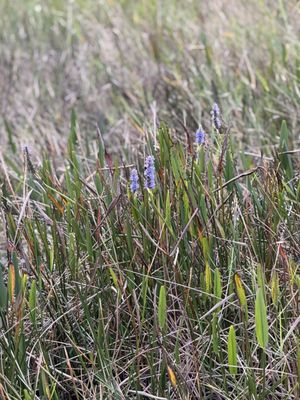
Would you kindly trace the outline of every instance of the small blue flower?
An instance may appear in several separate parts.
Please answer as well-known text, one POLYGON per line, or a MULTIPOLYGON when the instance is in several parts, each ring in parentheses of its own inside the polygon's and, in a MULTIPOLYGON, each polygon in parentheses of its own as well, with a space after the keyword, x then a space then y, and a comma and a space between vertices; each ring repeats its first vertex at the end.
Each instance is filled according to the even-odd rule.
POLYGON ((214 103, 213 106, 211 113, 213 125, 214 125, 215 129, 219 131, 221 128, 222 124, 221 120, 221 116, 220 109, 217 103, 214 103))
POLYGON ((155 187, 155 176, 154 157, 152 156, 148 156, 145 161, 145 169, 144 173, 145 179, 145 188, 148 189, 153 190, 155 187))
POLYGON ((134 193, 138 190, 139 186, 138 181, 138 174, 136 169, 132 169, 131 173, 130 174, 130 189, 132 193, 134 193))
POLYGON ((195 143, 198 145, 203 145, 205 142, 205 136, 206 136, 205 132, 201 129, 199 128, 196 133, 195 136, 195 143))

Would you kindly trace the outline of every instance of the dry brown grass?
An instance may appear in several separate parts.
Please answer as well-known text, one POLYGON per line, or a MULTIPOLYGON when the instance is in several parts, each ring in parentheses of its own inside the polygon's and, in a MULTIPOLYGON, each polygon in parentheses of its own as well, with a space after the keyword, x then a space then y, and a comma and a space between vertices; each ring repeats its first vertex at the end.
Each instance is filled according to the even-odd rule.
POLYGON ((123 2, 105 1, 98 5, 93 2, 82 3, 75 1, 67 3, 48 1, 39 6, 38 2, 26 2, 18 4, 2 3, 1 42, 0 74, 1 140, 6 137, 3 125, 3 118, 11 125, 14 134, 24 143, 40 144, 51 143, 51 147, 59 149, 64 143, 68 131, 70 110, 75 107, 85 133, 93 135, 97 124, 104 133, 111 133, 110 137, 131 136, 145 126, 153 127, 153 114, 177 127, 179 119, 194 129, 199 122, 203 109, 217 96, 226 114, 232 113, 237 136, 241 138, 256 144, 261 145, 256 136, 266 135, 271 141, 277 118, 286 118, 294 128, 299 121, 299 91, 297 87, 296 70, 299 47, 297 39, 299 32, 299 3, 295 1, 282 2, 246 1, 218 1, 209 2, 181 1, 153 2, 123 2))

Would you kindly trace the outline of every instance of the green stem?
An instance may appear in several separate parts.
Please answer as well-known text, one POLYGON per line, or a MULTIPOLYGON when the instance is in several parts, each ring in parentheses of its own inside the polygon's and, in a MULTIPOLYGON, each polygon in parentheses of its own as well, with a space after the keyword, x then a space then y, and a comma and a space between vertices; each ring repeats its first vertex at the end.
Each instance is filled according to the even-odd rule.
POLYGON ((265 399, 266 381, 266 376, 265 372, 266 368, 266 354, 265 349, 262 349, 261 363, 262 371, 262 376, 263 384, 262 388, 261 399, 263 400, 265 399))

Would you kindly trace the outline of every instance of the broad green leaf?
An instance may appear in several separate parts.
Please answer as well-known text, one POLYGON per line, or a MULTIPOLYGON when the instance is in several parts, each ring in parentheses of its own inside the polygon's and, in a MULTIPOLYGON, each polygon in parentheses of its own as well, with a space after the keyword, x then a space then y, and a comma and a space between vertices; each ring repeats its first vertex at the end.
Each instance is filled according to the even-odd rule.
POLYGON ((247 301, 245 292, 242 281, 240 277, 237 273, 235 273, 234 278, 237 294, 239 301, 241 307, 246 316, 246 320, 248 320, 248 314, 247 301))
POLYGON ((160 329, 163 330, 166 324, 167 309, 166 308, 166 291, 164 286, 161 286, 159 295, 158 314, 158 320, 160 329))
POLYGON ((259 263, 257 266, 257 279, 258 287, 262 289, 263 297, 265 300, 265 280, 264 276, 265 276, 263 268, 261 264, 259 263))
POLYGON ((262 290, 260 287, 257 292, 255 306, 255 317, 256 335, 258 343, 261 348, 265 349, 268 343, 268 327, 267 316, 266 307, 262 290))
POLYGON ((212 285, 212 275, 211 270, 208 263, 206 263, 205 272, 205 283, 206 291, 207 293, 211 293, 212 285))
POLYGON ((24 389, 24 400, 32 400, 32 396, 30 396, 30 395, 27 390, 28 389, 24 389))
POLYGON ((205 201, 205 195, 203 194, 201 194, 200 205, 200 209, 202 217, 205 223, 206 223, 208 219, 207 208, 205 201))
POLYGON ((214 272, 214 294, 216 298, 216 301, 218 301, 221 299, 222 295, 222 285, 221 276, 219 268, 216 268, 214 272))
POLYGON ((277 306, 280 292, 279 285, 279 277, 277 271, 274 271, 271 278, 271 292, 272 300, 274 305, 277 306))
POLYGON ((229 330, 228 341, 228 358, 229 370, 232 375, 235 375, 237 372, 237 348, 236 337, 234 327, 235 326, 231 325, 229 330))
POLYGON ((204 258, 206 262, 208 261, 209 257, 209 248, 208 239, 205 237, 201 237, 200 240, 202 248, 204 258))

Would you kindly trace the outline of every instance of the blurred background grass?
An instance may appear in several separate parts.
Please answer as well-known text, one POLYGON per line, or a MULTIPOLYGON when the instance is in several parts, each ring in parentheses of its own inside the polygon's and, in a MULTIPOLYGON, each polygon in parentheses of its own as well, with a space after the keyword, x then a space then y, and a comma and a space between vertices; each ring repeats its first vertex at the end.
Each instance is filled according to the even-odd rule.
POLYGON ((300 76, 299 27, 300 6, 298 1, 229 0, 199 1, 152 0, 132 1, 51 0, 41 1, 29 0, 13 2, 2 0, 0 4, 1 21, 0 30, 1 57, 0 62, 0 79, 1 141, 6 140, 5 127, 10 127, 15 139, 37 147, 38 143, 58 153, 65 142, 68 131, 70 110, 75 107, 82 128, 93 136, 97 124, 103 134, 110 134, 110 144, 137 137, 145 126, 150 128, 156 119, 165 121, 179 132, 182 128, 179 120, 191 129, 197 128, 205 110, 214 99, 220 103, 225 115, 230 115, 234 134, 240 141, 268 152, 269 144, 276 144, 281 119, 286 119, 294 135, 300 118, 299 107, 300 100, 299 83, 300 76))

